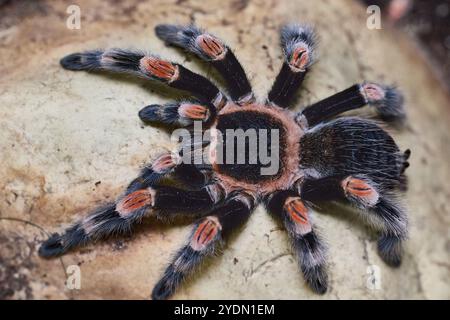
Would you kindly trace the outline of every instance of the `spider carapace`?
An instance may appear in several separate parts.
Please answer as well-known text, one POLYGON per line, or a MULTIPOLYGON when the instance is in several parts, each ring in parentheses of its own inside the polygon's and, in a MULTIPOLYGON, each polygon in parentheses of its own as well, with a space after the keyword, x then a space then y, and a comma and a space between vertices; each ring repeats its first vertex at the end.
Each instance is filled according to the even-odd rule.
POLYGON ((185 278, 194 272, 203 261, 221 247, 230 232, 245 223, 257 204, 263 202, 271 214, 282 221, 289 235, 298 264, 308 285, 319 294, 327 291, 326 247, 313 225, 313 206, 321 202, 340 201, 354 206, 358 215, 378 232, 378 251, 381 258, 392 267, 401 263, 402 245, 407 235, 407 218, 396 197, 398 190, 407 182, 403 172, 408 166, 409 149, 402 153, 389 134, 373 121, 357 117, 338 116, 344 112, 369 105, 383 121, 404 121, 403 98, 394 87, 364 81, 297 111, 290 110, 295 94, 315 59, 316 39, 312 27, 293 23, 281 28, 281 44, 285 59, 265 102, 258 102, 242 67, 229 47, 220 39, 194 26, 158 25, 156 35, 170 45, 183 48, 211 64, 224 79, 228 90, 224 93, 208 79, 185 68, 179 64, 137 51, 117 49, 87 51, 68 55, 60 61, 64 69, 75 70, 121 72, 164 83, 171 87, 189 92, 194 98, 162 105, 150 105, 139 111, 139 117, 146 123, 161 124, 174 128, 188 128, 190 133, 209 130, 210 138, 207 143, 189 143, 189 153, 183 147, 177 152, 163 154, 143 169, 116 200, 96 209, 60 234, 55 233, 40 247, 39 254, 44 257, 59 256, 74 248, 111 235, 128 232, 147 215, 169 222, 176 215, 198 219, 187 242, 176 254, 152 292, 152 299, 170 298, 185 278), (239 130, 245 134, 244 157, 237 143, 229 144, 239 130), (208 162, 185 161, 205 152, 208 162), (266 147, 266 154, 252 149, 251 137, 259 148, 266 147))

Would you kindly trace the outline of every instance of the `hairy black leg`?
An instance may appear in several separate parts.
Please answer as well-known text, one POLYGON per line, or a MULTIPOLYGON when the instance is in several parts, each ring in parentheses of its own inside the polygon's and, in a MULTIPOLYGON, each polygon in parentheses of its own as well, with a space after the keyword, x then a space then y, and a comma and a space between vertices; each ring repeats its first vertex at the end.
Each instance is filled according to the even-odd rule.
POLYGON ((307 179, 301 186, 301 198, 312 202, 319 201, 346 200, 359 209, 358 211, 366 222, 380 232, 380 236, 378 242, 378 251, 381 258, 390 266, 400 266, 402 255, 402 244, 407 236, 407 218, 405 213, 401 207, 397 204, 393 197, 383 192, 378 185, 364 175, 361 176, 356 175, 344 177, 342 176, 328 177, 317 179, 307 179))
POLYGON ((247 220, 254 206, 253 199, 245 197, 240 197, 226 201, 222 206, 218 208, 210 215, 200 220, 195 226, 190 236, 187 244, 176 253, 172 261, 165 271, 162 277, 155 286, 152 292, 152 299, 159 300, 169 298, 189 275, 193 274, 201 263, 208 257, 213 256, 215 252, 219 249, 230 232, 247 220))
POLYGON ((127 193, 133 192, 133 191, 151 186, 160 186, 169 185, 178 187, 182 189, 199 189, 205 186, 208 181, 208 172, 201 170, 196 166, 192 164, 181 162, 183 161, 178 154, 170 153, 165 153, 157 158, 152 164, 143 168, 139 176, 131 182, 127 188, 127 193))
POLYGON ((55 234, 42 244, 39 250, 39 254, 44 257, 52 257, 61 255, 73 248, 84 245, 92 241, 112 235, 130 232, 133 226, 141 221, 143 217, 152 212, 158 217, 163 217, 164 206, 173 207, 172 203, 176 197, 176 203, 181 203, 186 207, 176 213, 197 213, 200 208, 207 209, 220 199, 220 190, 212 185, 196 191, 187 191, 171 187, 158 186, 167 175, 173 175, 177 176, 195 173, 192 177, 185 176, 186 180, 197 180, 197 182, 191 181, 190 183, 200 183, 201 173, 194 171, 193 166, 178 165, 171 154, 165 154, 157 159, 151 166, 144 168, 139 176, 130 183, 123 195, 118 198, 115 202, 109 203, 96 209, 88 215, 70 227, 61 235, 55 234))
POLYGON ((405 115, 403 107, 403 95, 393 87, 372 83, 366 82, 362 84, 356 84, 346 89, 327 98, 305 108, 299 115, 299 122, 303 116, 308 126, 313 126, 323 121, 331 118, 341 113, 351 110, 361 108, 367 105, 374 107, 382 119, 386 121, 400 121, 404 119, 405 115))
POLYGON ((298 259, 298 263, 306 281, 311 288, 317 293, 322 294, 326 292, 327 288, 327 279, 325 250, 325 246, 315 230, 314 232, 310 218, 310 211, 306 205, 298 195, 291 191, 281 191, 275 193, 266 201, 266 205, 270 213, 282 220, 288 233, 296 255, 298 259))
POLYGON ((312 28, 308 26, 295 24, 285 26, 281 30, 281 44, 285 57, 282 67, 269 93, 268 98, 269 101, 283 108, 289 107, 296 92, 302 83, 308 69, 314 61, 315 57, 316 37, 312 28))
POLYGON ((224 195, 223 188, 218 184, 211 184, 197 190, 189 190, 166 186, 161 186, 155 187, 155 193, 154 214, 159 218, 164 219, 172 217, 179 214, 183 215, 188 214, 192 216, 199 216, 211 211, 222 202, 224 195))
POLYGON ((216 68, 226 81, 230 95, 234 101, 245 103, 254 100, 251 86, 241 65, 229 47, 216 37, 192 25, 188 26, 171 25, 167 24, 157 25, 155 31, 157 36, 168 44, 180 47, 196 55, 200 58, 211 63, 212 66, 216 68))
POLYGON ((145 215, 147 215, 152 202, 151 189, 146 188, 125 195, 116 202, 110 203, 96 209, 88 215, 64 231, 61 235, 56 233, 42 244, 38 252, 40 256, 48 258, 59 256, 76 247, 83 246, 90 242, 112 235, 129 233, 133 225, 139 223, 145 215))
POLYGON ((182 65, 161 59, 155 56, 136 51, 117 49, 110 49, 105 51, 97 50, 71 54, 61 59, 60 63, 65 69, 93 71, 100 70, 123 73, 127 73, 148 79, 161 81, 171 87, 187 91, 202 101, 214 104, 217 107, 221 107, 225 102, 225 98, 216 86, 210 81, 204 77, 185 68, 182 65))
POLYGON ((163 105, 158 105, 156 104, 147 106, 140 111, 139 114, 140 119, 145 122, 151 124, 160 124, 178 127, 189 127, 193 125, 194 121, 199 121, 206 125, 214 121, 216 113, 215 107, 211 104, 186 101, 176 102, 163 105))
POLYGON ((218 199, 215 199, 211 193, 211 186, 198 190, 186 190, 169 187, 159 186, 157 187, 150 187, 136 190, 130 193, 126 193, 115 202, 106 205, 97 209, 66 230, 62 235, 56 234, 43 243, 39 250, 39 254, 44 257, 52 257, 61 255, 76 247, 85 245, 90 242, 113 235, 120 234, 129 233, 134 225, 140 222, 144 216, 151 215, 164 220, 169 219, 177 215, 187 215, 193 217, 199 216, 203 213, 208 212, 213 209, 218 199))

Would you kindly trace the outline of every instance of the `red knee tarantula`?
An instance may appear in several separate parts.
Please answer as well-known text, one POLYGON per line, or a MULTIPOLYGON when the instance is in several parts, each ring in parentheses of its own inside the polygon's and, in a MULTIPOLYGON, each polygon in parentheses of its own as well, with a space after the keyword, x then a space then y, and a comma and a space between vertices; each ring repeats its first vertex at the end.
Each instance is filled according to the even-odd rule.
POLYGON ((211 162, 207 165, 199 165, 180 161, 179 153, 163 155, 142 170, 140 174, 116 201, 95 210, 83 219, 70 227, 62 235, 54 234, 40 247, 39 254, 44 257, 59 256, 76 247, 110 235, 127 232, 147 215, 163 219, 179 215, 198 219, 186 245, 178 251, 152 292, 152 299, 165 299, 172 295, 186 277, 192 273, 205 258, 212 255, 223 243, 231 231, 246 222, 255 207, 261 200, 273 216, 281 219, 289 235, 301 270, 309 286, 320 295, 327 290, 325 246, 313 226, 311 208, 315 203, 325 201, 342 201, 353 205, 364 219, 379 232, 378 249, 379 255, 388 265, 397 266, 401 263, 402 244, 407 234, 407 221, 405 213, 398 205, 394 195, 403 180, 410 151, 401 152, 391 137, 374 122, 355 117, 334 117, 343 112, 369 105, 385 121, 402 120, 404 116, 402 95, 392 87, 368 82, 357 84, 297 112, 288 109, 309 68, 314 61, 316 40, 313 30, 307 26, 292 24, 281 29, 281 42, 285 60, 264 104, 256 101, 246 74, 230 48, 216 37, 194 26, 160 25, 156 27, 156 35, 168 44, 183 48, 210 63, 224 79, 228 87, 229 97, 220 91, 211 81, 179 64, 164 60, 154 55, 118 49, 70 54, 61 60, 61 65, 68 70, 107 71, 129 73, 143 78, 160 81, 171 87, 187 91, 195 97, 191 100, 163 105, 150 105, 140 111, 139 116, 144 122, 191 128, 197 120, 207 128, 213 128, 224 134, 229 129, 252 129, 279 130, 279 170, 273 175, 260 175, 261 163, 215 163, 214 152, 210 153, 211 162))

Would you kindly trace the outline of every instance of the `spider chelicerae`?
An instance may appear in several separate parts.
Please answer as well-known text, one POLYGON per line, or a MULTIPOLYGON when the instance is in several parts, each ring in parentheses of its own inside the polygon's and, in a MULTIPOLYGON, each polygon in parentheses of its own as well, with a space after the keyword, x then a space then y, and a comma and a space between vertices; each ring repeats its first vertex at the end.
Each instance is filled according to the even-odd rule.
MULTIPOLYGON (((61 65, 68 70, 107 71, 127 73, 164 83, 171 87, 189 92, 194 98, 164 105, 150 105, 139 111, 139 117, 146 123, 161 124, 173 127, 191 128, 199 121, 204 127, 224 133, 229 129, 259 129, 279 132, 278 170, 275 174, 261 175, 262 164, 259 160, 255 163, 218 163, 213 152, 209 153, 210 163, 201 165, 180 161, 181 152, 164 154, 143 169, 116 201, 98 208, 60 234, 55 233, 40 246, 39 253, 43 258, 59 256, 76 247, 115 234, 128 232, 146 216, 153 216, 169 222, 174 215, 198 219, 186 244, 176 254, 152 292, 152 299, 164 299, 170 297, 186 277, 193 273, 205 258, 212 255, 221 247, 231 231, 245 223, 258 202, 263 202, 271 214, 281 220, 288 233, 301 270, 308 285, 316 292, 322 294, 327 291, 326 247, 312 225, 313 205, 325 201, 342 201, 355 206, 360 216, 379 233, 378 250, 380 256, 389 266, 397 266, 401 263, 402 245, 407 235, 407 219, 395 196, 405 180, 404 171, 408 166, 409 149, 402 153, 389 134, 372 121, 354 117, 335 117, 341 113, 369 105, 384 121, 402 121, 404 117, 402 95, 393 87, 367 82, 354 85, 298 112, 289 110, 296 92, 315 59, 316 39, 313 29, 307 25, 292 24, 281 28, 281 44, 285 59, 265 102, 256 101, 246 74, 230 48, 218 38, 194 26, 160 25, 156 27, 156 35, 168 44, 183 48, 211 64, 225 80, 228 90, 228 96, 208 79, 187 69, 179 64, 161 59, 155 55, 122 49, 98 50, 71 54, 61 59, 61 65)), ((206 145, 192 147, 203 152, 206 145)))

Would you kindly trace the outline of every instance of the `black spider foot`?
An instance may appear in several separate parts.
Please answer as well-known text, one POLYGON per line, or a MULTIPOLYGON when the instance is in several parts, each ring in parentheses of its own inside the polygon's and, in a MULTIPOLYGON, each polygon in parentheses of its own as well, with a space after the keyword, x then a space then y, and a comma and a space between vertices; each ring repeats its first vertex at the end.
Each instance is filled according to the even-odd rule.
POLYGON ((327 290, 328 286, 328 277, 325 266, 320 265, 309 268, 302 268, 303 273, 306 281, 309 286, 315 293, 320 294, 325 294, 327 290))
POLYGON ((411 154, 411 150, 409 149, 408 149, 404 152, 403 157, 403 162, 404 160, 402 167, 401 173, 404 173, 406 169, 410 166, 410 162, 409 164, 408 159, 409 159, 411 154))
POLYGON ((62 244, 61 237, 58 233, 54 233, 43 243, 42 244, 38 251, 39 256, 43 257, 44 258, 48 258, 57 257, 65 253, 66 249, 62 244))
POLYGON ((391 236, 382 236, 378 241, 378 251, 379 255, 383 260, 386 264, 392 267, 398 267, 401 265, 402 257, 402 248, 401 241, 397 237, 391 236))
POLYGON ((66 69, 78 71, 79 70, 91 70, 100 67, 100 61, 99 59, 101 55, 102 51, 89 51, 82 53, 74 53, 63 57, 60 61, 61 66, 66 69))
POLYGON ((174 270, 172 270, 172 275, 168 274, 167 274, 157 283, 152 291, 151 296, 152 300, 165 300, 167 299, 174 294, 175 290, 177 286, 173 284, 173 280, 179 279, 180 277, 175 273, 178 273, 174 270))

